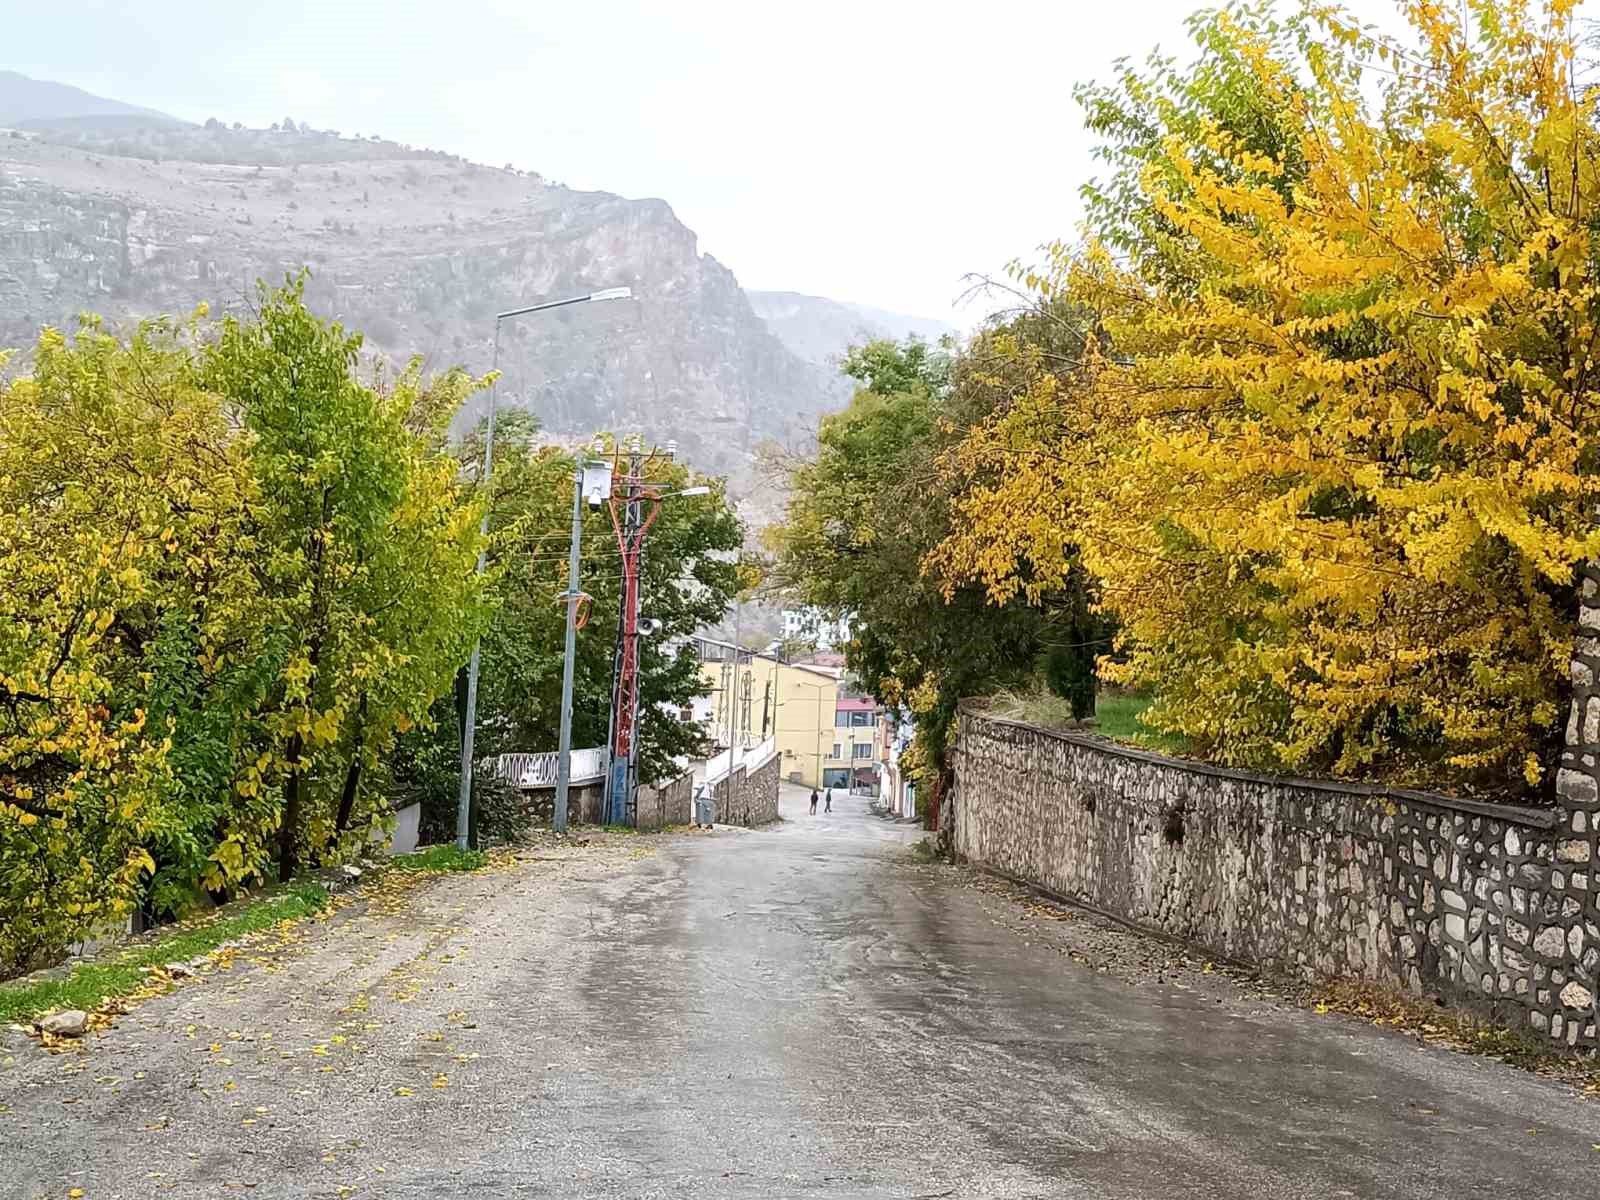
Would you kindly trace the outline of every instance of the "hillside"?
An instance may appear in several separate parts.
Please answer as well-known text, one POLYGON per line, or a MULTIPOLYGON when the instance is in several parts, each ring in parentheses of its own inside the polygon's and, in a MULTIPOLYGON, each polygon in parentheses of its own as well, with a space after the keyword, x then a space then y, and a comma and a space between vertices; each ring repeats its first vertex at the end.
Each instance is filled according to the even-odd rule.
POLYGON ((479 371, 489 368, 496 310, 626 283, 638 302, 567 309, 507 323, 501 341, 501 401, 529 408, 555 433, 586 434, 600 427, 675 439, 695 464, 724 471, 742 467, 763 437, 793 437, 838 399, 827 370, 792 353, 757 316, 730 270, 706 254, 664 201, 571 190, 528 173, 473 164, 445 154, 290 125, 267 130, 135 123, 46 120, 31 133, 0 136, 0 346, 27 346, 42 324, 68 325, 84 310, 117 319, 186 311, 204 300, 218 310, 248 304, 257 278, 275 280, 308 265, 312 303, 368 335, 371 345, 393 358, 420 352, 436 368, 460 363, 479 371))
POLYGON ((880 309, 792 292, 751 290, 747 294, 756 313, 793 353, 814 364, 832 366, 847 348, 874 339, 904 340, 914 336, 930 342, 957 331, 943 322, 899 314, 880 309))

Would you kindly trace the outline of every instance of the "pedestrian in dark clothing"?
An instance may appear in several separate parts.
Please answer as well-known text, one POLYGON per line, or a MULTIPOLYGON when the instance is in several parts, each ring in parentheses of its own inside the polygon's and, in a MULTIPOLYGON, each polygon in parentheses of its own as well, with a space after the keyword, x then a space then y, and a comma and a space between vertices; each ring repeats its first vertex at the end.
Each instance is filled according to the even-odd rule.
POLYGON ((825 812, 831 813, 831 787, 828 787, 825 791, 825 812))
POLYGON ((818 799, 819 799, 817 791, 814 788, 810 796, 810 815, 815 815, 817 811, 818 799))

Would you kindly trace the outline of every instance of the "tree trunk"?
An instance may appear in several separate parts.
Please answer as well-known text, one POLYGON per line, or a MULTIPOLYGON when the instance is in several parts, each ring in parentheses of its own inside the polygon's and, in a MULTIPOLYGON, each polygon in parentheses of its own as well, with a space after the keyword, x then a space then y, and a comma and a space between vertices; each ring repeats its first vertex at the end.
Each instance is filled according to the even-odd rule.
POLYGON ((336 835, 342 835, 348 827, 360 785, 364 744, 367 697, 364 692, 359 703, 356 718, 357 724, 354 747, 345 780, 336 817, 336 835))
POLYGON ((454 683, 454 703, 457 720, 458 734, 457 754, 463 750, 467 720, 468 671, 466 666, 461 666, 456 673, 454 683))
POLYGON ((290 769, 285 785, 285 804, 279 840, 279 882, 286 882, 293 878, 299 866, 297 841, 298 827, 300 822, 302 775, 299 764, 303 748, 303 739, 299 733, 292 736, 288 744, 288 754, 290 769))
POLYGON ((359 745, 348 767, 340 801, 336 821, 336 834, 342 834, 347 830, 354 805, 359 789, 362 767, 361 752, 359 745))

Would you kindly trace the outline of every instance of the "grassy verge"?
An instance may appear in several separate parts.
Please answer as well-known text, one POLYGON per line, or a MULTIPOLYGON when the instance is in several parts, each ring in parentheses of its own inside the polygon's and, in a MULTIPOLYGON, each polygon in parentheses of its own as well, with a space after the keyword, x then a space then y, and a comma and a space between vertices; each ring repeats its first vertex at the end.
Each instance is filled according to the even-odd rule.
POLYGON ((175 925, 151 941, 142 942, 100 960, 78 964, 65 977, 0 985, 0 1020, 25 1021, 51 1009, 72 1008, 92 1011, 110 999, 136 991, 146 981, 145 968, 196 957, 212 950, 223 943, 320 910, 327 902, 327 892, 316 884, 298 884, 220 916, 196 923, 175 925))
POLYGON ((453 842, 424 848, 409 854, 396 856, 390 860, 392 866, 401 870, 416 871, 456 872, 477 870, 488 863, 488 855, 482 850, 460 849, 453 842))

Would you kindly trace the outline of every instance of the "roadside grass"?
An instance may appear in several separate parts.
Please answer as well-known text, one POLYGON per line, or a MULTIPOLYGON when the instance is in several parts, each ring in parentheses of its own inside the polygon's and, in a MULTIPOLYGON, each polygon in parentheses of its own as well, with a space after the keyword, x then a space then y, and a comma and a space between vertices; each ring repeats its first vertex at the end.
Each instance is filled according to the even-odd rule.
POLYGON ((249 903, 227 915, 174 926, 147 942, 138 943, 99 961, 79 963, 65 977, 0 984, 0 1020, 23 1022, 51 1009, 74 1008, 92 1012, 111 999, 134 992, 147 982, 146 968, 197 957, 229 941, 320 911, 329 902, 326 890, 317 884, 301 883, 249 903))
POLYGON ((396 856, 390 860, 390 865, 404 871, 461 872, 478 870, 489 862, 488 854, 481 850, 461 849, 452 842, 428 847, 408 854, 396 856))

